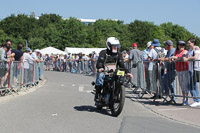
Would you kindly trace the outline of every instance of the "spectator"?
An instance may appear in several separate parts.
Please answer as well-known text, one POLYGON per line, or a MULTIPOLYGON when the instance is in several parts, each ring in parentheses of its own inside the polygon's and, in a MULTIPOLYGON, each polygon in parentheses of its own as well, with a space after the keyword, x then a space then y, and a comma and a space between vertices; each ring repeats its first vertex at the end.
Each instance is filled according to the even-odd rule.
POLYGON ((23 48, 23 44, 22 43, 18 43, 17 48, 17 49, 10 50, 12 51, 10 52, 15 54, 14 58, 15 60, 16 61, 21 61, 22 63, 23 59, 23 54, 22 50, 23 48))
POLYGON ((129 61, 129 56, 126 51, 125 49, 123 52, 122 50, 122 54, 124 62, 125 63, 129 61))
POLYGON ((170 59, 170 57, 174 56, 175 54, 176 49, 173 46, 173 42, 170 40, 169 40, 165 42, 164 43, 166 50, 168 50, 167 54, 164 59, 160 58, 159 57, 160 62, 161 60, 164 61, 165 61, 165 68, 166 68, 165 72, 162 77, 162 85, 163 89, 167 95, 168 93, 169 95, 169 89, 172 95, 171 100, 174 102, 176 102, 176 97, 173 96, 176 95, 176 87, 175 83, 176 71, 175 62, 171 62, 170 59))
POLYGON ((84 53, 82 58, 83 60, 83 68, 84 74, 89 74, 88 67, 89 66, 88 63, 89 57, 85 54, 84 53))
POLYGON ((71 53, 68 53, 67 59, 68 65, 69 68, 68 68, 71 73, 72 71, 73 62, 71 53))
POLYGON ((180 88, 181 86, 183 96, 183 100, 182 105, 188 105, 188 96, 189 80, 189 75, 188 66, 188 62, 182 62, 178 60, 182 60, 182 56, 183 58, 187 53, 189 51, 185 50, 185 42, 183 41, 178 41, 177 46, 176 53, 175 51, 175 56, 174 56, 171 58, 177 60, 176 65, 176 69, 178 77, 180 88))
MULTIPOLYGON (((154 94, 155 95, 151 98, 159 98, 160 96, 161 95, 157 93, 159 92, 158 89, 157 82, 158 78, 160 79, 158 80, 161 81, 161 78, 159 78, 160 77, 162 76, 157 76, 162 74, 160 73, 162 72, 158 71, 159 63, 161 62, 158 62, 158 57, 159 59, 160 55, 164 53, 164 49, 160 47, 162 46, 161 45, 158 39, 154 39, 151 46, 148 58, 148 61, 152 61, 149 64, 149 69, 148 67, 149 72, 150 82, 151 83, 150 86, 150 90, 152 90, 154 94)), ((161 86, 161 82, 160 82, 159 86, 159 87, 161 86)))
POLYGON ((152 44, 152 42, 150 40, 147 44, 147 48, 143 51, 143 60, 146 61, 147 61, 149 55, 150 49, 149 49, 152 44))
POLYGON ((28 77, 28 73, 29 74, 31 73, 32 75, 32 72, 33 68, 29 66, 31 65, 32 66, 33 65, 33 61, 38 61, 39 63, 39 60, 37 59, 33 59, 31 56, 31 49, 30 48, 26 48, 26 50, 24 54, 24 61, 23 59, 25 72, 25 76, 24 80, 25 78, 25 83, 30 82, 32 81, 32 77, 30 75, 28 77))
POLYGON ((147 48, 143 51, 143 59, 145 67, 145 73, 146 87, 147 90, 150 91, 150 84, 149 73, 148 69, 149 65, 149 61, 148 63, 147 61, 149 54, 150 50, 153 48, 152 43, 150 40, 147 44, 147 48))
POLYGON ((137 70, 138 66, 137 68, 138 64, 138 61, 142 61, 142 50, 141 52, 138 48, 137 50, 137 44, 135 43, 133 43, 132 46, 133 49, 130 51, 129 61, 130 60, 133 67, 133 72, 132 73, 134 76, 131 82, 133 86, 137 86, 139 80, 137 79, 140 79, 140 73, 138 73, 138 68, 137 70))
POLYGON ((44 70, 50 70, 50 57, 47 53, 46 55, 45 61, 46 63, 46 69, 44 70))
POLYGON ((83 59, 83 55, 81 51, 78 56, 79 56, 78 65, 78 71, 79 73, 83 73, 83 61, 82 63, 83 59))
POLYGON ((7 80, 9 65, 8 67, 8 62, 10 62, 10 61, 7 57, 7 53, 10 49, 10 45, 9 47, 8 44, 2 44, 0 50, 0 61, 4 61, 2 62, 0 62, 1 63, 0 74, 0 82, 1 80, 0 88, 2 88, 3 87, 6 80, 7 80))
POLYGON ((38 50, 40 49, 35 49, 33 53, 31 55, 32 58, 37 60, 38 58, 38 56, 37 56, 40 51, 38 50))
POLYGON ((187 54, 186 53, 187 57, 183 57, 184 62, 185 61, 189 61, 189 67, 188 65, 190 80, 190 90, 191 94, 194 98, 193 97, 194 101, 195 102, 190 105, 191 107, 195 107, 200 106, 200 103, 198 98, 196 97, 199 97, 199 91, 197 79, 198 78, 200 77, 197 77, 200 70, 200 61, 194 61, 196 60, 200 60, 200 53, 199 49, 196 45, 196 40, 193 38, 189 38, 191 39, 188 39, 187 43, 189 48, 190 48, 187 54))
POLYGON ((7 57, 10 58, 11 58, 11 46, 12 42, 11 39, 7 39, 6 42, 6 43, 10 48, 10 49, 7 53, 7 57))
POLYGON ((66 69, 67 63, 67 55, 64 55, 63 62, 63 72, 66 72, 68 70, 66 69))
POLYGON ((129 58, 132 62, 133 60, 133 64, 135 68, 137 66, 137 62, 142 60, 142 50, 141 52, 138 48, 137 50, 137 45, 138 44, 134 43, 133 42, 132 47, 133 48, 130 52, 130 54, 129 58))

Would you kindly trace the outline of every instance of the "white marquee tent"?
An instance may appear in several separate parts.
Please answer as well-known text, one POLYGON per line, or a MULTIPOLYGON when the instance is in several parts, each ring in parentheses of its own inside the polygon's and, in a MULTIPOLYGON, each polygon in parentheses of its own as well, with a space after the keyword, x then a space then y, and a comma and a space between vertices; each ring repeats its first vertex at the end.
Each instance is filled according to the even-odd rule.
POLYGON ((59 54, 60 55, 61 54, 66 55, 66 52, 60 50, 53 47, 49 47, 42 49, 39 51, 43 54, 50 54, 48 55, 55 54, 59 54))
POLYGON ((84 54, 88 55, 94 51, 98 54, 100 53, 100 51, 105 49, 107 48, 77 48, 67 47, 66 46, 65 51, 67 54, 69 53, 73 54, 77 54, 81 52, 84 54))

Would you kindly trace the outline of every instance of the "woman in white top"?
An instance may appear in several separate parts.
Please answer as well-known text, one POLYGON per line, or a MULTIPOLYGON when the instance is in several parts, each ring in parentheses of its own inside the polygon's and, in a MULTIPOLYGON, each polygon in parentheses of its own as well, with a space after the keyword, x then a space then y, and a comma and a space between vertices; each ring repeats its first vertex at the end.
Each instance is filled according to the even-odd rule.
POLYGON ((190 78, 190 92, 193 97, 194 97, 193 100, 194 98, 194 103, 193 103, 189 106, 194 107, 200 106, 200 103, 198 98, 196 97, 199 97, 199 92, 198 83, 195 79, 193 75, 197 75, 195 73, 199 71, 200 71, 200 61, 194 61, 196 60, 200 60, 200 51, 198 47, 194 45, 196 45, 196 40, 193 38, 192 38, 187 41, 187 43, 189 48, 190 48, 187 54, 187 57, 183 57, 184 62, 185 61, 189 61, 189 66, 188 66, 190 78))

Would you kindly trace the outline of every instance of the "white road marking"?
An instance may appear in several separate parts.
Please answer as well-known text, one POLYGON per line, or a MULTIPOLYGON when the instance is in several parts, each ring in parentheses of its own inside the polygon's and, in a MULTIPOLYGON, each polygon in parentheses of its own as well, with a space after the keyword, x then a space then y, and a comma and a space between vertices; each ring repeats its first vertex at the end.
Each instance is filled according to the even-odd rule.
POLYGON ((66 85, 62 84, 59 86, 63 86, 62 87, 66 85))
POLYGON ((77 86, 74 84, 72 84, 72 86, 77 86))
POLYGON ((56 113, 54 114, 51 115, 53 116, 57 116, 59 114, 56 113))
POLYGON ((79 92, 83 92, 90 93, 94 90, 84 90, 85 87, 83 86, 79 86, 79 90, 78 88, 79 92))
POLYGON ((172 111, 183 110, 187 110, 187 108, 178 108, 176 109, 158 109, 158 111, 172 111))
POLYGON ((85 92, 90 93, 94 90, 88 90, 85 92))
POLYGON ((82 92, 84 91, 84 87, 83 86, 79 86, 79 91, 82 92))

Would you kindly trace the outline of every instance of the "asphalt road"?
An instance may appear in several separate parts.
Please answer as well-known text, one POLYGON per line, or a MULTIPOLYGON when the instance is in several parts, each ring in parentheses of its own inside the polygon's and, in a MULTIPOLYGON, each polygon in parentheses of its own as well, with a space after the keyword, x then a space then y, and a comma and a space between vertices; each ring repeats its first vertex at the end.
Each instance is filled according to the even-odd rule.
POLYGON ((47 79, 47 83, 42 87, 31 93, 21 96, 12 99, 7 101, 0 101, 0 133, 118 133, 116 132, 123 133, 146 133, 144 132, 153 133, 169 133, 173 132, 180 133, 199 133, 200 129, 188 125, 184 125, 164 118, 153 113, 134 100, 130 90, 126 90, 126 98, 125 105, 123 111, 120 116, 116 118, 111 116, 109 111, 105 109, 99 111, 94 107, 93 94, 90 93, 93 88, 90 84, 94 79, 94 78, 81 75, 72 74, 68 73, 56 72, 45 72, 47 79))

